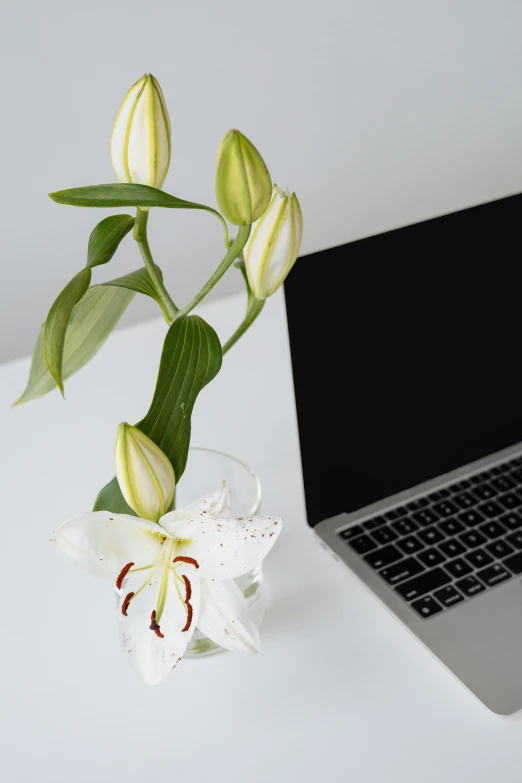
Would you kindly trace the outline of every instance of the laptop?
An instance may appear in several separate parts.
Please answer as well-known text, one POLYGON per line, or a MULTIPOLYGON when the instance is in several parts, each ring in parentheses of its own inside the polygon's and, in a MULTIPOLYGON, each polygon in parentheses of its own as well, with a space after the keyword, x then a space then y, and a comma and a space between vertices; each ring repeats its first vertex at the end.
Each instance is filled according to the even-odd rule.
POLYGON ((522 287, 520 283, 520 235, 522 195, 517 195, 301 257, 285 284, 285 289, 308 522, 332 557, 349 568, 382 603, 494 713, 510 714, 522 708, 522 287))

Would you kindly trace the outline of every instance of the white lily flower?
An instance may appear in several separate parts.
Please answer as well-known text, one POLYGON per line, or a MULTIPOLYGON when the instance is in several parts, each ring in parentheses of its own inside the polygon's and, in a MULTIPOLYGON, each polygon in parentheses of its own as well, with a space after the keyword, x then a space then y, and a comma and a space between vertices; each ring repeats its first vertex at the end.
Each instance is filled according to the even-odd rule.
POLYGON ((301 209, 295 193, 290 194, 288 188, 282 189, 275 185, 273 189, 271 200, 265 212, 255 224, 244 251, 244 257, 250 288, 257 299, 263 300, 274 293, 284 281, 298 257, 302 238, 303 226, 301 209))
POLYGON ((103 511, 88 513, 68 521, 56 531, 54 541, 64 555, 96 576, 114 580, 120 596, 118 611, 121 641, 127 659, 147 684, 154 685, 164 679, 180 660, 196 627, 211 640, 233 651, 256 652, 259 648, 259 635, 241 591, 233 580, 257 566, 270 551, 281 530, 280 517, 261 517, 229 519, 230 498, 228 489, 224 483, 218 490, 188 507, 167 513, 156 524, 136 517, 103 511))
POLYGON ((146 74, 130 88, 121 105, 113 127, 111 139, 111 157, 113 167, 119 182, 143 184, 161 189, 169 168, 171 152, 171 132, 169 115, 161 88, 155 77, 150 74, 146 74))

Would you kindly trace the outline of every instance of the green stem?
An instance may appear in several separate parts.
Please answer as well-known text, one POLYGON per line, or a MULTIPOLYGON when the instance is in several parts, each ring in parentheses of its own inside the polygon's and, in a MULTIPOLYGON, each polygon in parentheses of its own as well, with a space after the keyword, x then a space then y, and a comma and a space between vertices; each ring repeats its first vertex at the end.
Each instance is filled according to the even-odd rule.
POLYGON ((224 356, 248 329, 258 316, 263 308, 266 300, 260 300, 254 298, 243 321, 238 328, 224 345, 222 350, 224 356))
POLYGON ((208 211, 213 214, 219 219, 222 224, 224 231, 224 239, 225 247, 230 248, 231 244, 229 237, 228 226, 225 220, 221 214, 215 210, 211 208, 207 208, 207 212, 208 211))
POLYGON ((237 235, 222 261, 213 274, 207 282, 190 302, 183 309, 179 311, 175 317, 180 317, 186 315, 200 303, 226 272, 241 252, 247 241, 250 234, 251 225, 240 226, 237 235))
POLYGON ((160 306, 163 312, 168 318, 169 322, 173 322, 179 311, 169 294, 158 272, 151 253, 147 236, 147 227, 149 212, 138 208, 133 233, 134 238, 138 243, 145 266, 154 285, 161 302, 160 306))

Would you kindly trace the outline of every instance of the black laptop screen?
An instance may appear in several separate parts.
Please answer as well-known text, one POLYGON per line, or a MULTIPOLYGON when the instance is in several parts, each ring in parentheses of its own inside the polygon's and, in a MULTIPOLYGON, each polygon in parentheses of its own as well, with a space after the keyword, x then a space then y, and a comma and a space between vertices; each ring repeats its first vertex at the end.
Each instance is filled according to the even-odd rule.
POLYGON ((516 196, 299 258, 285 286, 308 519, 311 525, 342 511, 349 512, 522 440, 522 288, 520 236, 522 196, 516 196))

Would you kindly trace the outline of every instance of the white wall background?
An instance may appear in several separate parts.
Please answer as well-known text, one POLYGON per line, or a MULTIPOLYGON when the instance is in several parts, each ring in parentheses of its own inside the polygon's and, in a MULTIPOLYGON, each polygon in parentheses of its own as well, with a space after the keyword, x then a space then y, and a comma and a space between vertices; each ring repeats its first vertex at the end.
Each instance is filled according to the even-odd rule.
MULTIPOLYGON (((29 353, 38 328, 57 292, 84 263, 89 232, 104 213, 54 205, 45 195, 50 190, 114 180, 108 149, 113 118, 127 89, 145 70, 155 73, 164 88, 173 124, 173 161, 164 189, 183 198, 214 204, 214 161, 220 139, 230 127, 238 127, 258 145, 277 183, 290 186, 300 197, 305 220, 304 253, 522 190, 522 3, 516 0, 309 0, 199 0, 193 4, 176 0, 19 0, 15 3, 2 1, 0 36, 2 91, 0 215, 2 282, 0 289, 0 361, 29 353)), ((186 302, 207 278, 222 255, 221 228, 210 215, 155 210, 151 222, 151 243, 176 301, 186 302)), ((138 251, 129 238, 111 266, 95 273, 96 281, 138 267, 138 251)), ((126 322, 155 315, 154 304, 141 297, 126 316, 126 322)), ((232 270, 215 292, 221 296, 241 288, 239 274, 232 270)))

